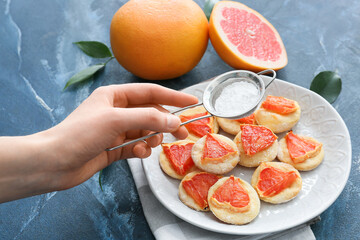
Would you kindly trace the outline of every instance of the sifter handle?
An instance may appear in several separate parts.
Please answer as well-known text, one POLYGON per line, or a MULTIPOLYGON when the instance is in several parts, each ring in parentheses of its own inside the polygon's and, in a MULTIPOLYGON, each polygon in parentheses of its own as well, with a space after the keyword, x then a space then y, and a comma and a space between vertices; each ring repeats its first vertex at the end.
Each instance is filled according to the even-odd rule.
POLYGON ((265 89, 271 84, 276 77, 276 72, 272 69, 268 69, 257 73, 257 75, 265 75, 263 74, 271 72, 273 74, 272 78, 269 83, 265 86, 265 89))

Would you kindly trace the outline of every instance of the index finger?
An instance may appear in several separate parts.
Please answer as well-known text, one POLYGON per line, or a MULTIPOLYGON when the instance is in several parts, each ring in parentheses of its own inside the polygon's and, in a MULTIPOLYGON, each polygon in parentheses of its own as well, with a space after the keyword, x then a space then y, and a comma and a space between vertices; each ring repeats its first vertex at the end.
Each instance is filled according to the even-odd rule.
POLYGON ((111 92, 112 90, 114 99, 113 100, 114 107, 125 107, 129 105, 154 104, 168 105, 170 106, 183 107, 198 103, 198 100, 195 96, 178 91, 174 90, 154 84, 146 83, 134 83, 132 84, 115 85, 109 86, 111 92))

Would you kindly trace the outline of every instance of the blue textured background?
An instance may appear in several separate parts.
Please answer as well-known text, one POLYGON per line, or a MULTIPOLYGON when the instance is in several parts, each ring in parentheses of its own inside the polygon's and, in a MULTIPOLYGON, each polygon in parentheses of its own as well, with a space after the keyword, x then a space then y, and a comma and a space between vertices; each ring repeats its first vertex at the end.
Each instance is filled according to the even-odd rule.
MULTIPOLYGON (((60 122, 73 110, 97 87, 103 85, 133 82, 145 82, 126 71, 114 60, 109 63, 96 79, 64 92, 62 90, 67 80, 75 73, 89 65, 98 62, 84 55, 72 42, 83 40, 94 40, 101 41, 109 45, 109 28, 111 19, 116 10, 126 2, 122 0, 0 0, 0 135, 25 135, 46 129, 60 122)), ((241 1, 264 15, 277 29, 282 37, 288 53, 289 63, 284 69, 278 72, 278 78, 308 88, 313 78, 318 72, 326 70, 337 71, 343 80, 343 89, 338 99, 333 105, 341 115, 348 127, 351 135, 353 150, 352 168, 350 178, 343 192, 335 203, 321 215, 322 220, 311 227, 318 239, 359 239, 358 230, 360 226, 360 190, 358 182, 360 181, 359 123, 360 57, 360 2, 348 0, 332 1, 293 0, 251 1, 241 1)), ((101 192, 97 182, 97 175, 81 185, 69 190, 51 193, 11 202, 0 205, 0 239, 154 239, 145 220, 133 180, 126 161, 119 161, 104 171, 104 193, 101 192)), ((178 79, 163 81, 156 83, 175 89, 181 89, 215 76, 231 69, 218 56, 210 44, 202 60, 192 71, 178 79)), ((202 8, 205 1, 196 0, 202 8)))

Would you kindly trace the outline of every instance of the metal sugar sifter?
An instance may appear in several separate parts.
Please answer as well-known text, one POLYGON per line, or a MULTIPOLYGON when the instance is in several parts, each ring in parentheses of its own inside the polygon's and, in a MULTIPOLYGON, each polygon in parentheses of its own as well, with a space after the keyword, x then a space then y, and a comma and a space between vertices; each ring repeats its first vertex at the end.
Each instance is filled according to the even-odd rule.
MULTIPOLYGON (((269 69, 256 73, 250 71, 240 70, 230 71, 218 76, 213 80, 209 84, 204 91, 202 99, 202 103, 199 103, 185 107, 170 113, 174 114, 185 110, 191 108, 202 105, 207 110, 209 114, 207 115, 192 119, 189 120, 180 124, 180 126, 202 119, 208 118, 213 116, 230 119, 239 119, 247 116, 251 114, 257 107, 260 103, 265 93, 266 88, 271 84, 276 77, 276 73, 273 69, 269 69), (222 93, 223 89, 236 82, 246 82, 254 85, 257 89, 257 94, 256 99, 253 99, 254 104, 253 104, 244 110, 239 110, 235 109, 230 113, 225 113, 218 110, 215 106, 216 101, 222 93), (272 73, 272 77, 269 83, 266 85, 260 76, 266 73, 272 73)), ((141 141, 156 135, 161 132, 156 132, 151 134, 144 136, 111 148, 106 149, 106 151, 111 151, 139 141, 141 141)))

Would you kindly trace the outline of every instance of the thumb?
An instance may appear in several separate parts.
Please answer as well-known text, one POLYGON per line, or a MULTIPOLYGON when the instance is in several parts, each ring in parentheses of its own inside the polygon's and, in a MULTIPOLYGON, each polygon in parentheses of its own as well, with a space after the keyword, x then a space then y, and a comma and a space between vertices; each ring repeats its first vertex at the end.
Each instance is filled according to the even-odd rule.
POLYGON ((169 113, 165 113, 160 111, 155 108, 120 108, 122 109, 115 109, 118 110, 118 131, 123 132, 130 130, 137 129, 141 129, 154 131, 161 132, 173 132, 177 130, 180 126, 181 122, 179 117, 169 113))

